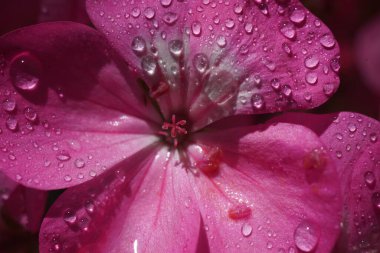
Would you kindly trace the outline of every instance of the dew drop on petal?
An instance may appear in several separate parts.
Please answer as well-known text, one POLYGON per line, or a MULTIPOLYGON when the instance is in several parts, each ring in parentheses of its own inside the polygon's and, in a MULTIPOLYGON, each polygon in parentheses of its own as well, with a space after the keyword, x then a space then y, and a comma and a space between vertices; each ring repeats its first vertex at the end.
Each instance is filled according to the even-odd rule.
POLYGON ((290 15, 290 19, 293 23, 298 24, 300 24, 304 22, 306 18, 306 13, 303 9, 299 8, 295 8, 291 13, 290 15))
POLYGON ((351 123, 348 124, 348 129, 350 133, 352 133, 356 132, 357 128, 355 124, 351 123))
POLYGON ((283 22, 280 27, 280 31, 283 35, 285 37, 289 39, 294 39, 296 35, 296 31, 295 30, 294 25, 288 22, 283 22))
POLYGON ((173 40, 168 43, 169 49, 170 52, 173 56, 178 57, 183 53, 183 42, 180 40, 173 40))
POLYGON ((136 55, 140 55, 144 53, 146 49, 146 44, 145 40, 141 37, 140 36, 136 36, 132 41, 132 49, 136 55))
POLYGON ((24 115, 26 119, 33 122, 37 120, 37 116, 38 116, 36 111, 32 108, 30 107, 26 107, 24 110, 24 115))
POLYGON ((76 159, 74 163, 75 165, 76 166, 74 167, 81 168, 85 167, 85 161, 81 158, 77 158, 79 159, 76 159))
POLYGON ((157 64, 153 56, 148 55, 148 56, 143 57, 141 63, 142 68, 146 74, 147 73, 149 75, 154 75, 156 72, 157 64))
POLYGON ((133 8, 131 13, 132 17, 137 18, 140 16, 141 12, 139 8, 135 7, 136 8, 133 8))
POLYGON ((217 37, 216 41, 217 45, 221 48, 224 48, 227 44, 226 38, 223 36, 221 35, 217 37))
POLYGON ((318 77, 317 73, 313 72, 309 72, 305 75, 305 79, 307 83, 311 85, 315 85, 318 81, 318 77))
POLYGON ((69 224, 73 224, 77 221, 77 217, 74 211, 70 209, 67 209, 64 213, 63 218, 65 222, 69 224))
POLYGON ((290 97, 292 94, 292 90, 290 86, 288 85, 284 85, 282 88, 282 92, 286 97, 290 97))
POLYGON ((377 141, 377 134, 375 133, 371 133, 369 136, 370 140, 372 143, 376 143, 377 141))
POLYGON ((299 224, 295 230, 294 235, 294 241, 297 248, 303 252, 311 252, 315 249, 317 245, 319 240, 320 232, 318 228, 307 221, 304 221, 299 224))
POLYGON ((376 185, 376 179, 374 173, 371 171, 366 171, 364 174, 364 178, 365 184, 366 184, 368 188, 373 189, 376 185))
POLYGON ((254 94, 251 99, 252 107, 253 105, 254 109, 262 109, 264 107, 265 103, 263 98, 262 95, 258 94, 254 94))
POLYGON ((194 21, 191 26, 191 29, 194 36, 198 36, 197 37, 201 35, 202 29, 201 23, 198 21, 194 21))
POLYGON ((244 237, 249 237, 252 233, 253 229, 251 225, 247 223, 245 223, 242 225, 241 232, 244 237))
POLYGON ((59 152, 56 156, 56 158, 60 161, 67 161, 71 159, 71 158, 70 154, 66 151, 63 150, 59 152))
POLYGON ((320 38, 320 42, 322 46, 328 49, 330 49, 334 48, 335 44, 336 44, 335 40, 331 34, 326 34, 324 35, 320 38))
POLYGON ((88 200, 84 203, 86 204, 84 205, 87 212, 89 213, 93 213, 95 209, 95 206, 92 200, 88 200))
POLYGON ((209 66, 209 62, 207 56, 205 54, 199 53, 194 56, 193 63, 194 66, 197 71, 202 74, 207 70, 209 66))
POLYGON ((235 21, 234 23, 233 19, 229 18, 227 18, 225 22, 225 24, 226 28, 231 29, 233 29, 235 25, 235 21))
POLYGON ((13 112, 16 108, 16 102, 13 98, 9 98, 5 100, 2 105, 4 111, 9 112, 13 112))
POLYGON ((147 7, 144 11, 144 15, 146 19, 150 20, 154 18, 155 14, 155 10, 153 8, 149 7, 147 7))
POLYGON ((251 23, 247 23, 244 25, 244 29, 247 34, 252 34, 253 30, 253 24, 251 23))
POLYGON ((172 0, 160 0, 161 5, 164 7, 168 7, 172 4, 172 0))
POLYGON ((65 175, 64 177, 64 181, 67 182, 71 182, 72 181, 72 177, 68 175, 65 175))
POLYGON ((28 52, 22 52, 14 57, 11 62, 10 67, 10 77, 13 84, 17 89, 24 91, 31 91, 37 89, 39 85, 42 72, 42 65, 39 59, 30 53, 28 52))
POLYGON ((16 131, 18 128, 18 120, 15 118, 11 116, 6 120, 6 126, 9 130, 14 131, 16 131))
POLYGON ((173 12, 168 12, 163 15, 163 21, 168 25, 174 25, 178 19, 178 14, 173 12))
POLYGON ((305 62, 304 62, 306 67, 310 69, 313 69, 317 67, 319 63, 319 59, 314 55, 311 55, 305 58, 305 62))

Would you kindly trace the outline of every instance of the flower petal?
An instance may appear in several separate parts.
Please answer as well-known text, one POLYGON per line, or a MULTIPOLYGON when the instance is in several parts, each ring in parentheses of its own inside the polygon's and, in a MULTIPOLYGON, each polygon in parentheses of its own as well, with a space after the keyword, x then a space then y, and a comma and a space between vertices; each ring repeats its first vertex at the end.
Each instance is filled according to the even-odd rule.
POLYGON ((205 133, 200 133, 195 142, 199 145, 218 147, 221 151, 219 167, 217 173, 210 175, 202 173, 192 181, 198 198, 211 252, 265 252, 269 250, 281 252, 296 252, 296 249, 305 252, 329 252, 333 247, 339 232, 341 201, 339 187, 336 183, 337 176, 334 164, 317 136, 309 130, 300 126, 281 123, 250 127, 238 128, 205 133))
POLYGON ((128 61, 141 72, 154 97, 156 97, 166 118, 184 108, 191 111, 189 117, 194 123, 192 128, 197 129, 218 119, 235 114, 265 113, 285 110, 315 107, 327 100, 338 87, 339 79, 336 73, 339 69, 339 48, 333 36, 326 26, 309 12, 298 0, 286 1, 246 1, 241 0, 227 3, 214 1, 139 1, 121 2, 88 0, 87 6, 91 19, 128 61))
POLYGON ((0 102, 2 106, 0 113, 2 121, 0 140, 2 151, 0 157, 0 169, 9 176, 22 184, 36 188, 46 189, 63 188, 78 184, 92 178, 155 140, 154 136, 148 136, 153 132, 152 124, 160 118, 152 107, 144 105, 143 94, 129 70, 121 67, 117 57, 102 36, 91 28, 78 24, 67 22, 46 23, 21 29, 3 36, 0 40, 0 102), (132 80, 132 85, 126 85, 132 80))
POLYGON ((343 252, 358 252, 375 250, 379 248, 380 206, 380 146, 378 141, 380 133, 380 125, 378 121, 356 113, 342 112, 341 113, 326 115, 317 115, 297 113, 288 113, 281 117, 275 118, 275 121, 289 122, 306 126, 315 131, 326 145, 337 166, 340 185, 344 193, 345 211, 344 209, 343 233, 339 247, 343 252))
POLYGON ((164 147, 158 153, 150 149, 136 154, 134 157, 118 168, 88 183, 68 189, 57 201, 49 211, 43 223, 40 235, 40 252, 45 253, 58 248, 63 252, 73 253, 78 252, 107 252, 111 253, 128 252, 195 252, 198 238, 200 219, 193 193, 185 170, 174 163, 177 158, 167 156, 168 152, 164 147))

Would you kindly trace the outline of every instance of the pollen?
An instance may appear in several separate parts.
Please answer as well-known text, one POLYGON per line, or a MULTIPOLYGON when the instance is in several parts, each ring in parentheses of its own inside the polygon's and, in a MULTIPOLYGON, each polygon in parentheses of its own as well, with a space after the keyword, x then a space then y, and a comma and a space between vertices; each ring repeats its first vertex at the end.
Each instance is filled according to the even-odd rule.
POLYGON ((175 148, 176 147, 177 147, 179 142, 179 138, 183 136, 188 134, 188 132, 185 127, 187 123, 187 121, 182 119, 182 120, 177 121, 176 115, 173 114, 171 118, 171 122, 164 122, 161 127, 163 131, 159 131, 158 134, 159 134, 166 137, 166 140, 171 142, 175 148))

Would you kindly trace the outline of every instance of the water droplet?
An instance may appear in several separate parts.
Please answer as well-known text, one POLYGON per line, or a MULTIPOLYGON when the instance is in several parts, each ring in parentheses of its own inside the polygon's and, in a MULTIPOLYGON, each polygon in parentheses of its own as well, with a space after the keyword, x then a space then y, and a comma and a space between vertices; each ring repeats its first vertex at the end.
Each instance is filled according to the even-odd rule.
POLYGON ((88 231, 89 227, 89 223, 90 223, 89 219, 85 217, 84 217, 80 219, 78 223, 78 226, 84 231, 88 231))
POLYGON ((3 103, 2 108, 3 106, 4 111, 9 112, 11 112, 15 110, 16 108, 16 102, 13 98, 10 98, 6 99, 3 103))
POLYGON ((72 177, 68 175, 65 175, 64 177, 64 181, 69 182, 73 181, 72 180, 72 177))
POLYGON ((155 10, 153 8, 147 7, 144 11, 144 15, 146 18, 146 19, 150 20, 154 18, 155 14, 155 10))
POLYGON ((67 151, 63 150, 59 152, 56 156, 56 158, 60 161, 67 161, 71 159, 71 157, 69 153, 67 151))
POLYGON ((372 201, 374 208, 378 211, 380 211, 380 192, 374 192, 372 195, 372 201))
POLYGON ((322 46, 328 49, 332 49, 335 45, 336 44, 335 40, 331 34, 327 34, 323 35, 320 39, 320 42, 322 46))
POLYGON ((282 92, 286 97, 290 97, 292 94, 292 90, 290 86, 285 84, 282 88, 282 92))
POLYGON ((305 58, 305 62, 304 62, 306 67, 310 69, 313 69, 317 67, 319 63, 319 59, 314 55, 311 55, 305 58))
POLYGON ((200 22, 198 21, 194 21, 191 26, 191 29, 194 36, 200 36, 202 31, 202 27, 200 22))
POLYGON ((349 131, 352 133, 356 132, 357 128, 355 124, 351 123, 349 123, 348 126, 349 131))
POLYGON ((338 58, 334 58, 330 61, 330 65, 331 69, 335 72, 339 72, 341 66, 340 65, 339 59, 338 58))
POLYGON ((245 30, 247 34, 252 34, 253 30, 253 24, 251 23, 246 23, 244 26, 244 30, 245 30))
POLYGON ((256 109, 262 109, 264 107, 265 103, 262 95, 258 94, 254 94, 251 99, 251 103, 255 110, 256 109))
POLYGON ((37 57, 28 52, 24 52, 17 55, 12 59, 10 67, 10 74, 11 80, 14 86, 18 89, 24 91, 31 91, 36 89, 39 85, 42 72, 42 67, 41 63, 37 57))
POLYGON ((72 225, 73 223, 74 225, 77 220, 77 217, 74 211, 70 209, 67 209, 64 213, 63 218, 65 222, 72 225))
POLYGON ((174 25, 175 23, 178 19, 178 15, 176 13, 172 12, 168 12, 163 15, 163 21, 168 25, 174 25))
POLYGON ((300 24, 304 22, 306 18, 306 14, 304 10, 300 8, 296 8, 291 12, 290 17, 290 19, 293 23, 298 24, 300 24))
POLYGON ((302 221, 297 227, 294 233, 294 240, 296 245, 298 249, 304 252, 309 252, 313 251, 316 247, 318 243, 319 239, 319 230, 317 227, 306 221, 302 221))
POLYGON ((207 56, 205 54, 199 53, 194 56, 193 63, 194 66, 197 71, 202 74, 207 70, 209 66, 209 62, 207 56))
POLYGON ((336 157, 340 159, 341 157, 342 159, 342 152, 340 151, 336 151, 336 157))
POLYGON ((311 85, 315 85, 318 81, 318 77, 317 73, 313 72, 309 72, 305 75, 305 79, 307 83, 311 85))
POLYGON ((271 85, 274 90, 278 91, 280 88, 280 81, 276 78, 275 78, 271 80, 271 85))
POLYGON ((232 220, 237 220, 249 218, 251 216, 252 212, 251 208, 243 204, 240 204, 232 207, 228 210, 228 214, 229 218, 234 219, 232 220))
POLYGON ((371 171, 366 171, 364 174, 364 178, 365 184, 366 184, 368 188, 373 189, 376 185, 376 179, 374 173, 371 171))
POLYGON ((253 229, 251 225, 247 223, 244 223, 241 229, 241 232, 244 237, 249 237, 252 233, 253 229))
POLYGON ((283 51, 289 56, 293 55, 292 54, 292 51, 289 44, 287 43, 283 43, 282 46, 283 51))
POLYGON ((221 35, 217 37, 216 41, 218 46, 222 48, 224 48, 226 46, 227 42, 225 37, 221 35))
POLYGON ((171 41, 170 41, 168 45, 169 45, 169 50, 172 55, 176 57, 179 57, 183 52, 183 42, 180 40, 173 40, 171 41))
POLYGON ((162 6, 164 7, 168 7, 172 4, 172 0, 160 0, 162 6))
POLYGON ((234 21, 232 20, 234 19, 228 18, 227 18, 225 22, 225 24, 226 28, 231 29, 233 29, 235 25, 234 21))
POLYGON ((324 84, 323 87, 324 94, 327 96, 331 96, 334 93, 335 89, 335 85, 331 83, 326 83, 328 84, 324 84))
POLYGON ((34 109, 30 107, 26 107, 24 110, 24 115, 26 119, 33 122, 37 120, 37 113, 34 109))
POLYGON ((373 143, 376 143, 377 141, 377 134, 376 133, 372 133, 368 136, 370 137, 370 141, 373 143))
POLYGON ((241 14, 243 11, 243 6, 239 4, 235 4, 234 9, 234 13, 237 14, 241 14))
POLYGON ((77 168, 83 168, 85 165, 85 161, 81 158, 77 158, 79 159, 76 159, 74 163, 77 168))
POLYGON ((273 248, 273 244, 270 240, 268 243, 267 241, 267 249, 272 249, 273 248))
POLYGON ((156 72, 157 64, 153 56, 148 55, 143 57, 141 63, 142 69, 149 75, 154 75, 156 72))
POLYGON ((85 208, 88 213, 93 213, 95 209, 95 206, 92 200, 87 200, 85 203, 85 208))
POLYGON ((294 25, 289 22, 283 22, 280 27, 280 31, 283 35, 285 37, 289 39, 294 39, 296 35, 296 31, 295 30, 294 25))
POLYGON ((17 119, 12 116, 10 116, 6 121, 6 126, 9 130, 13 131, 17 131, 18 127, 18 123, 17 119))
POLYGON ((133 8, 131 13, 132 17, 137 18, 140 16, 141 12, 139 8, 135 7, 136 8, 133 8))
POLYGON ((144 39, 142 37, 138 36, 132 40, 132 49, 136 55, 141 55, 145 52, 146 48, 146 43, 144 39))

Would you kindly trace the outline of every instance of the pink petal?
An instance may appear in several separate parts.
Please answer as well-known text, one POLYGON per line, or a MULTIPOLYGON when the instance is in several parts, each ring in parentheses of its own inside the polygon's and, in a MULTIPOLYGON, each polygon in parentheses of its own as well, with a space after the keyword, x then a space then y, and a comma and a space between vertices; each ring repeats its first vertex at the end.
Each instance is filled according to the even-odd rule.
POLYGON ((46 23, 18 30, 0 38, 0 85, 0 102, 2 106, 0 113, 2 121, 0 140, 2 151, 0 157, 0 169, 9 176, 22 184, 36 188, 47 189, 63 188, 78 184, 93 178, 132 154, 156 140, 152 133, 152 126, 159 117, 152 107, 146 106, 142 98, 143 94, 129 70, 121 67, 119 60, 102 36, 93 29, 74 23, 63 22, 59 23, 46 23))
POLYGON ((374 250, 380 247, 378 238, 380 223, 379 209, 380 203, 380 187, 379 183, 380 177, 380 146, 378 141, 380 133, 380 125, 378 121, 356 113, 342 112, 337 114, 323 115, 302 114, 300 113, 286 114, 279 118, 275 118, 275 121, 289 122, 306 126, 314 130, 321 138, 326 145, 337 166, 340 179, 339 182, 345 197, 344 199, 345 205, 343 225, 344 223, 343 233, 339 247, 342 252, 361 252, 374 250))
POLYGON ((63 20, 79 22, 85 24, 90 22, 86 10, 85 4, 85 0, 40 0, 40 6, 41 12, 39 16, 39 22, 56 21, 65 21, 63 20))
POLYGON ((339 232, 341 201, 339 187, 336 183, 337 176, 334 164, 317 136, 309 130, 300 126, 282 123, 261 125, 253 127, 238 128, 198 134, 195 146, 188 149, 193 156, 197 145, 221 149, 218 171, 212 175, 201 173, 193 181, 194 188, 198 199, 206 233, 211 252, 266 252, 270 250, 274 252, 296 252, 297 248, 303 252, 316 252, 327 253, 332 249, 339 232))
POLYGON ((0 173, 0 207, 2 214, 10 218, 15 222, 23 227, 26 231, 36 232, 39 230, 43 215, 45 211, 45 207, 47 196, 47 192, 27 188, 17 184, 13 181, 0 173))
POLYGON ((220 118, 235 114, 265 113, 285 110, 315 107, 327 100, 336 90, 340 81, 336 73, 339 68, 339 48, 333 36, 326 26, 303 7, 299 1, 245 1, 241 0, 227 3, 215 1, 132 1, 127 4, 122 2, 89 0, 86 7, 94 24, 101 30, 124 57, 128 61, 141 72, 153 95, 160 94, 157 99, 166 118, 174 112, 190 110, 189 117, 194 123, 193 128, 198 129, 220 118))
POLYGON ((56 249, 60 252, 89 252, 93 253, 102 252, 116 253, 123 252, 194 252, 197 245, 200 220, 196 204, 186 171, 174 162, 179 158, 170 156, 167 149, 163 148, 158 153, 151 150, 146 150, 137 154, 129 161, 118 168, 86 184, 68 189, 57 201, 49 211, 43 223, 40 235, 40 252, 45 253, 56 249))

